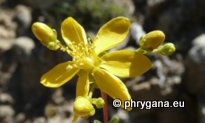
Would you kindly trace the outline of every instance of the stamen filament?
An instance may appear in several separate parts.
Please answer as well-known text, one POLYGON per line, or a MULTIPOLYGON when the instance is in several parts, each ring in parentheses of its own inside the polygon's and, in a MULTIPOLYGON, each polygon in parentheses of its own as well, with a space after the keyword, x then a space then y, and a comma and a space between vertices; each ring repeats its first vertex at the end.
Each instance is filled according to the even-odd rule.
POLYGON ((67 52, 70 56, 74 57, 73 56, 72 52, 69 47, 66 47, 60 43, 60 41, 58 41, 59 43, 56 44, 61 48, 59 49, 63 52, 67 52))

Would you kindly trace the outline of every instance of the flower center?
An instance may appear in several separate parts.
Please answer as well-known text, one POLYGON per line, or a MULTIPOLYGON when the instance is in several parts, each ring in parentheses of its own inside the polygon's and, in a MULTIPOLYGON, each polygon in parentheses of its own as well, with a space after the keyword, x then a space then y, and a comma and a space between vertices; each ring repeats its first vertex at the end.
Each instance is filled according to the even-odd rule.
POLYGON ((93 69, 94 65, 94 59, 93 59, 89 57, 85 57, 81 59, 79 59, 78 67, 82 69, 90 69, 88 70, 93 69))
POLYGON ((81 43, 77 44, 73 44, 74 49, 72 51, 73 60, 77 66, 78 67, 81 69, 92 70, 92 69, 100 64, 100 59, 95 53, 94 48, 91 42, 88 42, 88 44, 81 43))

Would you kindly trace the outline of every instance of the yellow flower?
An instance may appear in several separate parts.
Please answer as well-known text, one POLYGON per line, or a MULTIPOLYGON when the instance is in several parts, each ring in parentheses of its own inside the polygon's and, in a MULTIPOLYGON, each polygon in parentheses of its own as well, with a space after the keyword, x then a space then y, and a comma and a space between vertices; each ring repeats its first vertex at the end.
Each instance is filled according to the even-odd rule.
POLYGON ((146 56, 141 53, 138 53, 133 50, 124 50, 116 51, 109 53, 104 52, 116 46, 122 42, 126 37, 129 31, 130 23, 129 19, 122 17, 117 17, 111 20, 102 26, 98 32, 94 40, 92 41, 87 40, 86 34, 83 27, 76 21, 72 17, 68 17, 62 22, 61 29, 62 36, 65 42, 70 50, 69 52, 73 59, 70 61, 65 62, 58 65, 43 75, 41 79, 41 83, 45 86, 55 88, 60 86, 66 83, 76 75, 78 75, 76 94, 76 97, 81 96, 83 97, 88 95, 89 87, 89 82, 94 81, 98 88, 113 98, 117 98, 123 101, 131 99, 130 95, 126 87, 122 81, 117 77, 134 77, 142 74, 151 68, 152 65, 150 61, 146 56))

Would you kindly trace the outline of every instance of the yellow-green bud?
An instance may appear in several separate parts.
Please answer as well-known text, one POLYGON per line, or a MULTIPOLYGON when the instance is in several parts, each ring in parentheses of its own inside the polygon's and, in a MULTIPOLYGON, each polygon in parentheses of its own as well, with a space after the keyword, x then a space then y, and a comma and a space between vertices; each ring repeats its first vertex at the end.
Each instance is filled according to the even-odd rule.
POLYGON ((35 22, 32 26, 32 31, 36 38, 45 46, 49 49, 52 50, 56 50, 60 47, 57 44, 60 42, 57 40, 57 36, 56 31, 52 29, 47 25, 43 23, 39 22, 35 22))
POLYGON ((77 115, 82 117, 93 116, 95 114, 95 110, 93 106, 89 100, 89 99, 85 97, 80 96, 78 97, 77 97, 74 103, 74 111, 76 114, 77 115))
POLYGON ((101 98, 93 98, 92 101, 93 104, 99 109, 103 108, 105 103, 103 99, 101 98))
POLYGON ((168 43, 164 44, 164 45, 159 47, 159 49, 157 49, 158 52, 164 55, 169 55, 173 54, 176 50, 175 45, 172 43, 168 43))
POLYGON ((152 31, 147 34, 140 39, 140 47, 143 49, 147 51, 151 51, 158 47, 163 43, 165 38, 165 35, 162 31, 158 30, 154 30, 156 31, 152 31))

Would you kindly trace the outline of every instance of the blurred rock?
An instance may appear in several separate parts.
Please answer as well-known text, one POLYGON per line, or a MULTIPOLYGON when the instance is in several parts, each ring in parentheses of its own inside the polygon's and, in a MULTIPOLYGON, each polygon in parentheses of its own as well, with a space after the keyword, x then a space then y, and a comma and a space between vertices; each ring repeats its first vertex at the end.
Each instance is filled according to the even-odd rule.
POLYGON ((2 29, 1 31, 2 31, 0 34, 1 37, 6 38, 14 38, 15 36, 16 27, 17 27, 16 23, 14 22, 13 22, 12 18, 13 20, 14 12, 12 10, 6 9, 4 11, 3 9, 0 13, 1 17, 0 15, 0 25, 2 29), (3 32, 4 31, 6 32, 3 32))
POLYGON ((44 110, 46 116, 49 118, 50 118, 56 115, 56 108, 54 104, 47 104, 45 108, 45 112, 44 110))
POLYGON ((50 103, 47 104, 44 111, 49 123, 62 122, 67 122, 67 120, 71 120, 73 116, 73 101, 67 102, 69 101, 66 101, 62 94, 63 94, 62 92, 62 88, 60 88, 56 90, 53 94, 51 99, 52 99, 50 103))
POLYGON ((26 117, 24 113, 18 113, 15 118, 16 122, 19 123, 24 123, 26 119, 26 117))
POLYGON ((15 39, 13 46, 16 48, 17 48, 22 51, 22 56, 28 55, 27 56, 31 55, 32 50, 36 47, 35 46, 34 42, 31 38, 27 37, 23 36, 25 37, 19 37, 15 39))
POLYGON ((6 93, 0 93, 0 103, 3 104, 13 104, 14 102, 13 98, 8 94, 6 93))
MULTIPOLYGON (((13 39, 0 39, 0 53, 7 51, 10 49, 11 49, 11 48, 13 45, 13 39)), ((1 30, 1 29, 0 28, 0 30, 1 30)))
POLYGON ((29 25, 30 27, 32 19, 31 13, 31 9, 29 7, 22 5, 17 5, 15 8, 15 14, 13 18, 13 20, 17 23, 18 27, 17 30, 17 34, 20 35, 24 34, 28 28, 30 29, 29 25))
POLYGON ((116 112, 116 116, 120 119, 120 123, 128 123, 130 118, 128 113, 124 110, 122 109, 118 109, 117 114, 116 112))
POLYGON ((197 94, 201 93, 205 93, 205 82, 204 84, 205 76, 204 77, 205 69, 205 34, 201 34, 193 40, 193 46, 189 52, 188 56, 187 57, 185 62, 186 68, 186 70, 184 84, 190 92, 197 94))
POLYGON ((0 105, 0 122, 7 123, 13 123, 14 111, 12 107, 7 105, 0 105))
POLYGON ((135 22, 131 24, 131 28, 130 32, 131 36, 136 42, 138 45, 139 43, 140 37, 144 35, 145 35, 145 31, 143 29, 142 25, 138 24, 140 23, 135 22))
POLYGON ((13 43, 13 39, 15 38, 16 34, 16 26, 17 28, 16 22, 15 24, 12 20, 13 15, 14 15, 12 11, 10 10, 4 10, 0 11, 0 53, 3 52, 7 51, 8 50, 12 47, 13 43))
POLYGON ((43 117, 38 117, 40 118, 35 118, 33 123, 46 123, 46 119, 43 117))
POLYGON ((153 7, 151 6, 155 6, 165 1, 166 0, 147 0, 147 5, 153 7))
POLYGON ((60 88, 56 90, 52 96, 52 101, 56 104, 61 105, 64 101, 65 103, 65 98, 63 96, 63 92, 62 88, 60 88))

